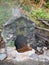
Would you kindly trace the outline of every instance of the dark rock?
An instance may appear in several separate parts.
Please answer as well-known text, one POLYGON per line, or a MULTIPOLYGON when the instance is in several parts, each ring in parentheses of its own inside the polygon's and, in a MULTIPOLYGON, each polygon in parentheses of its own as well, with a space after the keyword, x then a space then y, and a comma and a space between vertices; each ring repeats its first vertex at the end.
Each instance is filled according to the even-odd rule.
POLYGON ((39 42, 38 47, 46 47, 46 44, 41 40, 39 40, 38 42, 38 44, 39 42))
POLYGON ((45 41, 45 46, 46 44, 47 49, 49 49, 49 45, 48 41, 45 41))
POLYGON ((19 34, 15 40, 15 45, 16 49, 20 49, 26 45, 27 45, 27 41, 25 37, 26 36, 20 35, 19 34))
POLYGON ((5 47, 5 43, 2 36, 1 37, 1 32, 0 35, 0 49, 5 47))
POLYGON ((37 45, 35 44, 36 45, 30 44, 31 47, 36 50, 37 49, 37 45))

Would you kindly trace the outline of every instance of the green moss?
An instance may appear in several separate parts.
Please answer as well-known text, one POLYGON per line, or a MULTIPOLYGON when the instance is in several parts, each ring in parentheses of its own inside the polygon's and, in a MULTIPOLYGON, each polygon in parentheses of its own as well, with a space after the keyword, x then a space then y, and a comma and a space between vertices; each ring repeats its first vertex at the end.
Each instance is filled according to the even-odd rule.
POLYGON ((14 41, 10 40, 8 44, 9 46, 13 47, 14 45, 14 41))

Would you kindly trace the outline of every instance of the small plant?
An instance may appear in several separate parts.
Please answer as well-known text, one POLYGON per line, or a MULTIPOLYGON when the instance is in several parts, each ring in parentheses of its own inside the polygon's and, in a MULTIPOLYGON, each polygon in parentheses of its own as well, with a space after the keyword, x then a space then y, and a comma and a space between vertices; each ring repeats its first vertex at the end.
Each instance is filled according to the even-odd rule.
POLYGON ((29 6, 24 5, 23 8, 25 10, 29 12, 30 10, 29 6))
POLYGON ((49 0, 46 0, 46 2, 49 2, 49 0))
POLYGON ((49 8, 49 2, 47 2, 45 6, 47 8, 49 8))
POLYGON ((9 46, 13 47, 14 45, 14 41, 10 40, 8 44, 9 46))
POLYGON ((38 2, 39 4, 40 0, 35 0, 37 4, 38 2))

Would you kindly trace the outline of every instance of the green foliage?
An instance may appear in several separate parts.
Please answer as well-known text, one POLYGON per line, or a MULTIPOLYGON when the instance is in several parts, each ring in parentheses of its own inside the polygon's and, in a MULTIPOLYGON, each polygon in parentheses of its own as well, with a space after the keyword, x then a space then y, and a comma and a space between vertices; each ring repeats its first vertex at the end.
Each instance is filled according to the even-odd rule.
POLYGON ((49 30, 49 27, 48 27, 44 24, 43 23, 38 21, 37 18, 41 18, 47 20, 49 20, 49 12, 48 14, 45 10, 41 9, 35 9, 37 10, 34 9, 33 8, 31 13, 27 13, 28 18, 30 19, 35 23, 41 27, 48 28, 49 30))
POLYGON ((38 2, 39 4, 40 0, 35 0, 37 4, 38 2))
POLYGON ((45 6, 47 8, 49 8, 49 2, 47 2, 45 6))
POLYGON ((49 2, 49 0, 46 0, 46 2, 49 2))
POLYGON ((40 9, 32 11, 31 15, 35 17, 36 18, 38 18, 49 19, 49 13, 48 13, 44 10, 43 9, 40 9))

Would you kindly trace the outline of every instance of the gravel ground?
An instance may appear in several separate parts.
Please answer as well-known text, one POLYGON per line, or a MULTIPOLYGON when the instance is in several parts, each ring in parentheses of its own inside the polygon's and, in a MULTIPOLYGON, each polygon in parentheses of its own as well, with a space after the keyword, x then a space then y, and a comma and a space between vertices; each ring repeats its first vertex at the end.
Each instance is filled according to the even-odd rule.
POLYGON ((15 65, 13 63, 6 61, 0 61, 0 65, 15 65))
POLYGON ((15 62, 13 63, 9 61, 0 61, 0 65, 49 65, 49 62, 40 62, 29 60, 21 62, 15 62))

